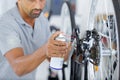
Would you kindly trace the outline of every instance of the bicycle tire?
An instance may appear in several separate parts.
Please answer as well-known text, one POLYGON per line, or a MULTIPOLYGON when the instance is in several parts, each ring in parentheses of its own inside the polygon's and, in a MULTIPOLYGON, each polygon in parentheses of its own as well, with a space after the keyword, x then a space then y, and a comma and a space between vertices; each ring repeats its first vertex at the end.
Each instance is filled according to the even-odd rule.
MULTIPOLYGON (((113 11, 109 13, 109 10, 107 10, 108 5, 107 4, 107 0, 102 1, 104 2, 104 7, 106 8, 105 11, 106 10, 105 14, 102 14, 100 15, 102 18, 99 17, 99 19, 103 19, 104 22, 106 17, 107 26, 106 24, 107 28, 109 28, 108 33, 107 30, 104 32, 105 28, 104 30, 105 27, 103 27, 102 31, 100 31, 103 35, 106 31, 106 36, 107 34, 110 39, 108 39, 106 46, 108 46, 107 50, 109 47, 111 52, 114 49, 112 44, 114 43, 116 48, 116 55, 118 56, 114 57, 112 54, 114 53, 110 52, 109 53, 110 56, 109 57, 107 53, 107 57, 103 57, 103 56, 101 58, 100 67, 98 68, 102 69, 98 71, 97 74, 98 75, 96 79, 96 75, 91 75, 94 76, 94 78, 91 78, 91 76, 87 76, 92 74, 91 73, 90 71, 90 74, 88 70, 88 75, 87 74, 85 78, 84 76, 84 80, 94 80, 92 79, 99 80, 119 80, 119 58, 120 60, 119 55, 120 57, 119 53, 120 47, 119 49, 120 42, 119 44, 120 39, 119 38, 120 34, 119 36, 120 30, 119 32, 120 28, 119 30, 120 25, 119 22, 120 18, 119 20, 120 14, 119 15, 120 11, 120 6, 119 2, 120 2, 119 0, 111 0, 112 5, 110 6, 112 6, 114 11, 113 11), (115 24, 111 26, 111 21, 109 20, 113 20, 115 22, 112 24, 115 24), (116 36, 114 37, 116 42, 115 43, 112 39, 113 36, 116 36), (114 30, 111 28, 112 26, 114 29, 114 30), (113 30, 113 34, 112 32, 113 30), (103 74, 104 72, 104 76, 103 74), (105 67, 107 68, 104 68, 105 67), (98 77, 99 76, 101 77, 98 77)), ((97 16, 94 14, 99 14, 97 12, 97 10, 95 10, 92 12, 91 13, 89 16, 90 16, 88 22, 89 20, 88 24, 88 28, 89 26, 90 28, 87 29, 93 29, 90 25, 90 24, 94 25, 91 23, 96 23, 94 22, 94 18, 97 16), (96 13, 95 12, 96 11, 96 13)), ((94 4, 94 5, 91 3, 94 6, 89 10, 92 10, 92 8, 95 9, 95 8, 96 7, 100 10, 96 5, 95 7, 95 3, 94 4)), ((102 52, 102 56, 103 54, 104 56, 104 51, 102 50, 101 54, 102 52)), ((99 26, 98 25, 96 29, 98 29, 99 26)), ((97 5, 99 4, 97 3, 96 3, 97 5)), ((103 10, 104 11, 104 9, 100 9, 103 10)), ((97 2, 99 2, 98 0, 97 2)), ((98 18, 96 19, 98 20, 98 18)), ((102 26, 104 26, 103 24, 102 26)), ((109 1, 110 3, 110 0, 109 1)))
MULTIPOLYGON (((113 11, 109 13, 109 10, 107 9, 108 5, 107 5, 107 0, 103 0, 104 3, 104 6, 106 11, 105 14, 101 14, 101 15, 99 15, 99 17, 97 17, 97 20, 98 20, 98 18, 100 19, 104 19, 99 21, 105 21, 106 20, 107 24, 105 24, 107 27, 108 28, 108 31, 106 29, 104 29, 105 28, 104 25, 102 25, 103 27, 102 27, 103 29, 101 29, 101 31, 100 31, 103 34, 106 32, 106 36, 108 36, 109 38, 108 41, 106 41, 107 42, 107 44, 103 43, 104 45, 107 46, 107 49, 110 48, 110 51, 116 50, 116 54, 117 56, 114 57, 112 52, 109 52, 109 54, 110 56, 108 56, 108 53, 107 56, 103 57, 104 56, 104 50, 103 50, 103 46, 101 50, 103 51, 101 53, 102 53, 101 62, 100 62, 100 66, 99 67, 100 69, 99 71, 97 71, 97 76, 96 75, 92 75, 92 76, 94 76, 94 78, 91 78, 91 76, 88 76, 88 75, 91 75, 91 72, 89 73, 89 71, 88 72, 87 78, 86 77, 84 77, 84 80, 93 80, 94 79, 94 80, 119 80, 119 64, 120 62, 119 63, 120 55, 119 55, 119 50, 120 50, 119 45, 120 45, 120 42, 119 41, 120 41, 119 37, 120 38, 119 32, 120 33, 119 29, 120 30, 119 27, 120 27, 120 24, 119 21, 120 21, 120 18, 119 17, 120 17, 120 14, 119 13, 120 13, 120 10, 119 9, 120 9, 120 1, 119 0, 109 0, 109 3, 111 1, 112 4, 111 6, 113 7, 113 11), (114 25, 111 26, 111 21, 110 20, 113 20, 113 23, 114 25), (116 42, 113 41, 112 38, 114 38, 116 42), (114 42, 115 46, 113 45, 114 42), (100 18, 101 16, 102 18, 100 18), (106 30, 105 32, 104 30, 106 30), (114 32, 112 33, 112 31, 114 32), (113 27, 113 28, 110 28, 113 27), (111 19, 111 18, 113 18, 111 19), (113 29, 114 28, 114 30, 113 29), (105 68, 105 67, 107 67, 105 68), (113 6, 112 6, 113 5, 113 6), (107 12, 108 11, 108 12, 107 12), (112 14, 111 14, 112 13, 112 14), (116 48, 115 47, 116 47, 116 48), (115 48, 115 49, 114 48, 115 48), (106 74, 105 74, 106 73, 106 74)), ((96 16, 95 14, 97 14, 97 10, 94 10, 93 12, 91 12, 91 14, 89 15, 90 17, 89 17, 89 20, 88 20, 89 22, 88 22, 88 27, 90 27, 90 28, 87 29, 93 29, 93 28, 91 28, 90 24, 92 24, 93 27, 93 24, 92 23, 96 23, 94 22, 94 19, 96 16), (95 12, 96 11, 96 13, 95 12), (95 14, 94 13, 95 13, 95 14), (95 16, 94 15, 95 15, 95 16), (91 17, 92 16, 92 17, 91 17), (92 19, 91 19, 92 18, 92 19)), ((92 10, 92 8, 94 8, 95 9, 95 7, 97 7, 98 8, 98 10, 100 10, 97 6, 95 6, 95 3, 94 4, 93 7, 91 8, 90 10, 92 10)), ((99 26, 97 26, 97 28, 95 28, 99 30, 98 28, 99 26)), ((104 11, 104 9, 101 9, 102 11, 104 11)), ((99 0, 97 2, 99 2, 99 0)), ((98 3, 96 3, 98 5, 98 3)), ((95 1, 94 1, 95 2, 95 1)), ((92 4, 92 3, 91 3, 92 4)), ((110 7, 110 6, 109 6, 110 7)), ((98 11, 99 12, 99 11, 98 11)), ((101 22, 100 22, 101 23, 101 22)), ((98 24, 97 24, 98 25, 98 24)), ((95 25, 94 25, 95 26, 95 25)), ((99 32, 99 31, 98 31, 99 32)), ((106 40, 106 39, 105 39, 106 40)), ((86 71, 86 70, 85 70, 86 71)), ((94 73, 95 74, 95 73, 94 73)))
MULTIPOLYGON (((108 25, 107 25, 110 29, 109 30, 111 30, 111 26, 110 19, 111 21, 110 17, 111 18, 115 19, 113 20, 114 22, 114 26, 112 26, 116 29, 113 30, 113 33, 110 31, 111 33, 110 32, 111 36, 110 39, 111 37, 111 42, 108 42, 108 44, 112 44, 112 37, 115 36, 114 39, 115 37, 116 41, 114 44, 116 45, 116 56, 117 54, 116 58, 111 55, 110 57, 113 57, 108 59, 111 60, 106 62, 107 63, 109 63, 111 68, 109 70, 109 66, 107 66, 108 69, 109 71, 108 75, 107 73, 108 76, 107 77, 103 76, 105 77, 100 79, 107 80, 119 80, 119 61, 120 57, 119 53, 120 47, 119 48, 120 42, 119 43, 120 39, 120 30, 119 32, 120 28, 119 30, 120 24, 119 22, 120 20, 119 16, 120 18, 120 13, 119 15, 120 11, 119 8, 120 10, 120 2, 119 4, 120 1, 118 0, 109 0, 109 3, 111 1, 113 9, 112 16, 110 12, 110 15, 108 12, 107 16, 108 14, 108 25)), ((111 49, 111 52, 113 48, 114 50, 113 46, 114 45, 109 45, 111 49)), ((103 67, 106 67, 105 65, 107 64, 103 64, 103 67)), ((106 1, 107 3, 107 0, 106 1)))
MULTIPOLYGON (((119 40, 120 42, 120 30, 119 32, 120 28, 120 22, 119 24, 120 18, 120 13, 119 15, 120 11, 120 0, 112 0, 112 2, 114 10, 115 19, 117 27, 115 27, 116 33, 115 31, 115 36, 117 36, 117 43, 116 41, 117 49, 118 49, 117 52, 117 64, 116 62, 117 66, 117 69, 115 69, 116 71, 116 76, 115 78, 115 73, 113 74, 112 75, 110 71, 108 74, 110 74, 108 78, 105 77, 107 76, 103 76, 103 78, 97 77, 98 78, 94 80, 99 80, 103 79, 104 80, 109 80, 107 79, 112 80, 119 80, 120 78, 119 79, 119 74, 120 70, 118 69, 120 65, 119 63, 120 57, 119 53, 120 49, 119 47, 120 43, 119 40)), ((70 68, 71 66, 70 76, 70 80, 92 80, 90 79, 88 78, 90 77, 86 78, 85 78, 83 74, 85 74, 85 71, 82 69, 84 69, 84 65, 79 64, 75 62, 74 57, 76 57, 76 54, 74 55, 72 55, 71 60, 71 64, 70 68)), ((71 35, 71 39, 74 37, 72 36, 76 36, 74 38, 77 36, 78 38, 78 34, 76 32, 77 27, 76 26, 75 22, 74 15, 71 10, 70 5, 70 3, 69 2, 65 2, 66 5, 67 3, 68 9, 68 10, 70 14, 69 16, 71 20, 70 19, 71 23, 70 21, 71 25, 71 27, 70 27, 72 31, 70 35, 71 35)), ((114 65, 113 63, 111 67, 114 67, 114 65)), ((74 54, 75 50, 73 53, 74 54)))
MULTIPOLYGON (((117 26, 118 30, 118 34, 119 38, 118 37, 119 41, 120 41, 120 0, 112 0, 113 2, 114 7, 116 16, 117 26)), ((116 79, 120 80, 120 75, 119 77, 120 73, 120 69, 118 69, 118 74, 118 78, 116 79)), ((118 68, 120 67, 120 51, 118 57, 119 55, 119 57, 118 66, 119 64, 118 68)), ((119 52, 120 50, 120 42, 119 43, 119 52)))
MULTIPOLYGON (((60 28, 60 31, 64 32, 65 36, 67 37, 67 42, 72 42, 73 41, 73 38, 72 35, 74 34, 75 31, 75 28, 76 26, 75 26, 74 13, 72 11, 70 3, 68 1, 64 1, 64 3, 62 4, 62 8, 61 8, 61 23, 62 24, 60 28), (66 25, 67 22, 69 25, 66 25)), ((64 80, 66 80, 66 77, 63 72, 63 78, 64 78, 64 80)), ((71 71, 68 71, 68 72, 71 72, 71 71)), ((66 74, 68 76, 68 74, 66 74)), ((64 69, 65 70, 65 69, 64 69)), ((69 75, 70 75, 70 74, 69 75)))

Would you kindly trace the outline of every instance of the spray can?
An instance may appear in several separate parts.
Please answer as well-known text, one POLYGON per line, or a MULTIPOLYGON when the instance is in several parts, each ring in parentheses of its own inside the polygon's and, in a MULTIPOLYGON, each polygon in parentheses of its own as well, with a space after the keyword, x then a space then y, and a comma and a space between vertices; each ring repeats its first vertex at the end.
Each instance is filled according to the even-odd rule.
MULTIPOLYGON (((63 66, 64 58, 62 57, 52 57, 50 63, 50 68, 54 70, 61 70, 63 66)), ((55 39, 61 41, 66 41, 66 39, 64 35, 62 34, 61 34, 55 39)))

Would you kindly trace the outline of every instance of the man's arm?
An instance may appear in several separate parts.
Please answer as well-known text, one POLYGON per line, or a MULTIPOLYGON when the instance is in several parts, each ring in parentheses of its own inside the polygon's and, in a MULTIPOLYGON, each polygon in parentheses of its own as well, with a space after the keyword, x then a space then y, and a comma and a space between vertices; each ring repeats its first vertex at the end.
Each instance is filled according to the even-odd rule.
POLYGON ((23 48, 15 48, 9 51, 5 54, 5 56, 9 62, 15 72, 18 76, 21 76, 30 72, 37 68, 38 65, 43 62, 46 58, 57 57, 64 57, 66 59, 68 56, 69 51, 70 47, 67 47, 71 45, 67 45, 66 42, 63 42, 55 40, 55 38, 62 32, 57 32, 53 34, 50 38, 46 44, 41 47, 33 53, 29 55, 24 55, 24 53, 22 49, 23 48))
POLYGON ((45 46, 47 45, 45 45, 43 46, 36 51, 32 54, 28 55, 24 55, 24 53, 22 49, 23 48, 16 48, 9 51, 5 54, 5 56, 8 60, 13 69, 18 76, 21 76, 30 72, 37 68, 37 67, 41 62, 42 64, 42 60, 43 62, 46 58, 46 47, 45 46))

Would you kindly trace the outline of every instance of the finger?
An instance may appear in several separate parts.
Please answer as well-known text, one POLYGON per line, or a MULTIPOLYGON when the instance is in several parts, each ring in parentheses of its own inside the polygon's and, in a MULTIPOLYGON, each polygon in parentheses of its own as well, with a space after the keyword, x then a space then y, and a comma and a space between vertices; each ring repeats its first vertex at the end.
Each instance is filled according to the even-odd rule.
POLYGON ((54 55, 55 54, 59 56, 60 56, 67 53, 67 51, 66 50, 60 51, 62 50, 57 51, 59 50, 53 50, 51 47, 49 51, 48 50, 48 55, 49 57, 54 55))
POLYGON ((52 48, 54 50, 63 51, 67 49, 69 49, 65 46, 58 46, 51 44, 49 44, 48 48, 52 48))
POLYGON ((64 61, 67 61, 69 56, 70 55, 65 55, 64 57, 64 61))
POLYGON ((53 50, 53 52, 51 53, 56 54, 66 54, 66 50, 62 51, 59 51, 53 50))
POLYGON ((68 49, 67 50, 65 55, 64 53, 64 59, 65 61, 68 60, 69 54, 72 48, 71 44, 72 45, 70 42, 68 45, 68 49))
POLYGON ((51 57, 63 57, 63 54, 53 53, 52 53, 48 56, 51 57))
POLYGON ((50 43, 58 46, 66 46, 67 45, 66 42, 62 41, 52 40, 50 40, 50 43))
POLYGON ((72 42, 68 42, 67 44, 69 48, 70 47, 72 46, 72 42))
POLYGON ((53 40, 60 34, 64 32, 62 32, 58 31, 54 33, 51 38, 53 40))
POLYGON ((51 57, 62 57, 62 54, 52 54, 51 57))

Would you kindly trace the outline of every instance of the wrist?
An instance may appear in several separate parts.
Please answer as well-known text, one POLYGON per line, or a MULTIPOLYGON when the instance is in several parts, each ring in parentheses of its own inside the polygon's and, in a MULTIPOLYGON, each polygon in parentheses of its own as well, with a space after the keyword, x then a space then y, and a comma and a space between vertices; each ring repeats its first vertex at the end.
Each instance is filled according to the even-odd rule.
POLYGON ((48 47, 46 46, 48 46, 47 42, 44 46, 44 50, 46 58, 48 58, 48 47))

